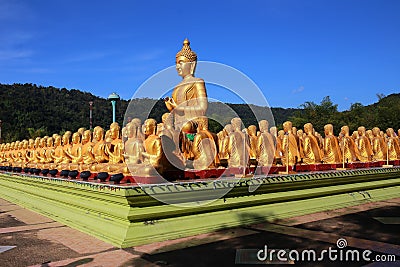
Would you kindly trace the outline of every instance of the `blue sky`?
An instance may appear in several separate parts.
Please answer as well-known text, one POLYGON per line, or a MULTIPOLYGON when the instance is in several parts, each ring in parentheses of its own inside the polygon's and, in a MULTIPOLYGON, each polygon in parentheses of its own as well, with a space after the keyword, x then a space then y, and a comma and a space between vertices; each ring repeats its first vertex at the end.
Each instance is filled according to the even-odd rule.
MULTIPOLYGON (((348 109, 351 103, 360 102, 365 105, 376 102, 378 93, 387 95, 400 92, 400 1, 378 0, 293 1, 281 0, 246 1, 127 1, 25 0, 0 0, 0 83, 34 83, 40 85, 80 89, 104 97, 115 90, 125 99, 131 98, 137 88, 152 75, 174 64, 176 51, 180 51, 184 37, 190 38, 192 49, 198 53, 199 60, 223 63, 238 69, 254 81, 263 92, 272 107, 297 107, 306 101, 320 102, 328 94, 341 110, 348 109)), ((213 97, 226 98, 227 102, 236 101, 211 86, 213 97)))

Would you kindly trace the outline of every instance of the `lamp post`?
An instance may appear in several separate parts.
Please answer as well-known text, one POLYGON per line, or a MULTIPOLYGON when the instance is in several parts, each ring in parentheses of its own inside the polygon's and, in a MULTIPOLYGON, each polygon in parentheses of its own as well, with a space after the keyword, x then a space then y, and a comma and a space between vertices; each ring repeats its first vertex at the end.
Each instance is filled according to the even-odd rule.
POLYGON ((90 121, 90 129, 91 131, 93 127, 92 118, 93 103, 93 101, 89 101, 90 109, 89 117, 90 121))
POLYGON ((116 101, 120 99, 120 96, 116 93, 114 92, 109 95, 108 100, 110 100, 112 105, 113 115, 113 122, 117 121, 116 120, 116 101))

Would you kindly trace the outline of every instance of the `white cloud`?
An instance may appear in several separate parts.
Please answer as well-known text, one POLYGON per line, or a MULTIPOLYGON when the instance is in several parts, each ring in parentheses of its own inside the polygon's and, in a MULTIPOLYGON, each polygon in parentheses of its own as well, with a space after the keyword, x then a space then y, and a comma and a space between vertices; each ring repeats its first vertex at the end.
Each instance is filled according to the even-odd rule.
POLYGON ((292 94, 295 94, 300 93, 304 90, 304 86, 301 86, 296 89, 292 90, 292 94))

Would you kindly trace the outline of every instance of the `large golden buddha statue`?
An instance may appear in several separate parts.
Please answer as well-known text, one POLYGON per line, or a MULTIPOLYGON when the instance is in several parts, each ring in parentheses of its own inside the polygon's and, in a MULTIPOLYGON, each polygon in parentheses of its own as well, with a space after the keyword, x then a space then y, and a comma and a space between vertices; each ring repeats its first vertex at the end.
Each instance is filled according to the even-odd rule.
POLYGON ((194 77, 194 74, 197 62, 197 56, 195 52, 191 50, 189 40, 185 39, 181 50, 176 55, 176 67, 178 75, 182 77, 182 81, 175 87, 172 93, 172 97, 165 98, 165 103, 167 108, 173 115, 175 119, 175 128, 180 130, 187 121, 194 120, 198 117, 205 115, 208 107, 207 95, 204 80, 199 78, 194 77))

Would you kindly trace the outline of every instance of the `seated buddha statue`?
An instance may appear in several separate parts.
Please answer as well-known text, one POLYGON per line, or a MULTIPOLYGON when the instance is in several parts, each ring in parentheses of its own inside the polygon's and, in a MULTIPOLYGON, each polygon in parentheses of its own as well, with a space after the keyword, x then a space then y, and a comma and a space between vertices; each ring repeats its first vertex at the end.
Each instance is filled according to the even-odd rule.
POLYGON ((104 139, 104 130, 101 126, 96 126, 93 130, 93 135, 94 145, 92 151, 93 156, 94 160, 94 164, 90 166, 90 170, 96 172, 98 172, 105 168, 107 163, 109 159, 108 155, 106 152, 106 147, 107 145, 104 139))
POLYGON ((400 158, 400 148, 399 143, 395 135, 393 128, 389 128, 386 130, 387 138, 387 147, 389 156, 389 160, 396 160, 400 158))
POLYGON ((54 151, 54 141, 53 137, 48 137, 46 140, 46 145, 45 152, 43 156, 42 164, 41 168, 44 169, 50 169, 50 166, 54 161, 53 155, 54 151))
POLYGON ((166 170, 174 169, 174 167, 168 160, 164 153, 163 148, 161 137, 156 135, 156 128, 157 124, 154 119, 147 119, 144 123, 144 133, 145 137, 144 146, 145 151, 142 152, 143 160, 143 165, 137 169, 137 174, 140 176, 155 176, 159 174, 163 175, 166 170))
POLYGON ((172 93, 172 97, 165 98, 165 103, 167 108, 173 115, 175 120, 174 125, 176 129, 180 131, 182 127, 186 122, 194 120, 198 117, 205 116, 208 106, 207 95, 204 80, 199 78, 194 77, 195 70, 197 62, 197 56, 195 52, 191 50, 190 43, 187 39, 185 39, 181 50, 176 55, 176 68, 178 75, 182 77, 182 81, 175 87, 172 93))
POLYGON ((141 130, 141 125, 136 122, 132 121, 126 125, 127 137, 128 138, 124 145, 124 151, 125 161, 128 166, 131 173, 135 173, 139 164, 143 163, 142 152, 144 151, 143 142, 138 135, 141 130))
POLYGON ((324 155, 323 162, 328 164, 341 163, 342 161, 341 153, 337 138, 333 134, 333 126, 332 124, 328 124, 324 126, 325 137, 324 140, 324 151, 323 149, 324 155))
POLYGON ((68 154, 69 153, 72 146, 70 142, 71 142, 72 131, 66 131, 62 137, 62 156, 60 164, 57 166, 57 170, 58 169, 64 170, 63 169, 69 170, 69 164, 71 163, 71 159, 68 154))
POLYGON ((102 170, 107 172, 116 173, 120 173, 129 174, 129 171, 125 163, 125 159, 123 153, 124 149, 123 142, 120 136, 120 126, 115 122, 110 125, 110 141, 105 148, 105 151, 109 158, 107 166, 102 170))
POLYGON ((378 127, 374 127, 372 130, 373 137, 372 142, 372 148, 373 156, 372 160, 377 161, 382 161, 387 159, 387 149, 385 139, 381 137, 380 133, 380 129, 378 127))
POLYGON ((92 132, 89 130, 85 130, 83 133, 81 142, 82 146, 81 153, 81 157, 79 169, 81 171, 89 171, 91 165, 95 163, 95 160, 92 152, 93 150, 94 143, 92 141, 92 132))
POLYGON ((18 166, 23 168, 27 166, 26 165, 28 161, 27 157, 28 147, 28 142, 27 140, 23 140, 21 143, 20 156, 20 162, 18 166))
POLYGON ((323 155, 318 144, 317 138, 315 137, 314 132, 313 125, 310 123, 306 123, 304 126, 304 131, 305 135, 303 138, 303 163, 308 164, 320 164, 323 158, 323 155))
POLYGON ((10 155, 12 162, 11 166, 16 166, 19 162, 19 154, 18 156, 19 148, 19 141, 16 141, 11 143, 11 151, 10 155))
POLYGON ((70 149, 65 151, 65 154, 71 159, 71 163, 69 163, 68 168, 70 170, 78 170, 80 164, 82 160, 82 150, 81 137, 81 133, 79 132, 75 132, 72 136, 72 143, 70 149))
POLYGON ((249 157, 250 155, 250 160, 251 164, 257 165, 257 138, 258 140, 257 131, 257 127, 254 125, 249 125, 246 132, 248 136, 249 140, 250 148, 249 157))
POLYGON ((33 147, 30 152, 30 154, 28 166, 31 168, 36 168, 40 161, 39 155, 41 150, 40 143, 41 138, 39 137, 38 137, 34 140, 34 144, 33 147))
POLYGON ((51 154, 52 160, 53 161, 49 163, 48 168, 51 169, 57 169, 58 167, 61 163, 63 159, 64 153, 63 147, 62 144, 62 138, 60 135, 56 135, 54 139, 54 143, 53 145, 54 149, 53 149, 51 154))
POLYGON ((236 117, 231 120, 231 124, 233 129, 233 132, 229 134, 228 138, 229 138, 227 147, 227 151, 229 156, 228 161, 228 167, 247 167, 249 163, 250 145, 248 137, 245 133, 242 132, 242 120, 236 117))
POLYGON ((358 149, 352 137, 350 137, 349 132, 349 127, 346 125, 341 127, 341 132, 342 138, 340 141, 340 148, 344 158, 344 162, 349 163, 351 163, 357 161, 359 157, 359 154, 358 149))
POLYGON ((358 150, 359 154, 359 158, 361 162, 367 162, 371 161, 373 153, 372 151, 371 144, 369 139, 366 135, 366 131, 365 127, 361 126, 358 129, 358 133, 359 137, 357 141, 358 150))
POLYGON ((37 156, 39 160, 39 164, 38 162, 37 167, 38 168, 42 169, 44 165, 46 162, 46 156, 47 144, 47 140, 48 136, 44 136, 46 137, 41 138, 39 144, 40 148, 39 152, 37 156))
POLYGON ((215 133, 211 133, 208 129, 208 117, 202 116, 197 118, 198 125, 197 126, 197 133, 194 138, 192 150, 194 155, 193 164, 194 169, 199 170, 215 168, 219 165, 218 148, 218 139, 215 133))
POLYGON ((267 120, 260 120, 259 123, 260 134, 257 138, 256 149, 256 154, 258 165, 259 166, 270 166, 273 164, 275 152, 275 146, 274 139, 273 135, 269 132, 269 124, 267 120))
POLYGON ((292 131, 292 123, 289 121, 287 121, 283 123, 283 128, 284 134, 282 142, 282 152, 283 154, 282 159, 282 163, 285 167, 287 165, 292 166, 294 165, 301 160, 300 154, 299 152, 298 143, 292 131))

